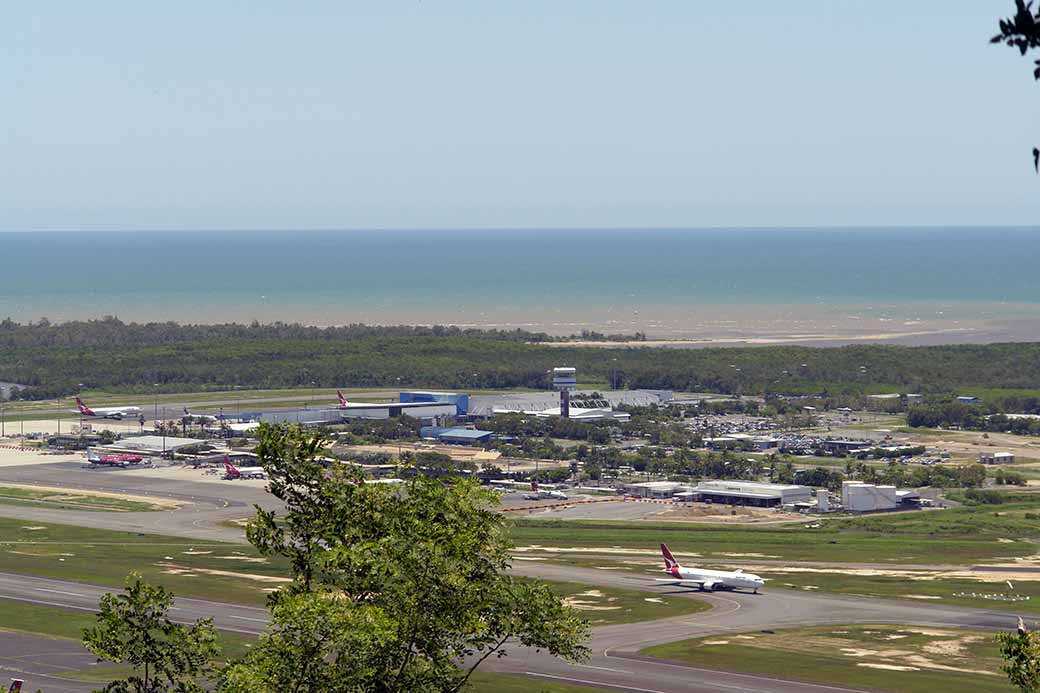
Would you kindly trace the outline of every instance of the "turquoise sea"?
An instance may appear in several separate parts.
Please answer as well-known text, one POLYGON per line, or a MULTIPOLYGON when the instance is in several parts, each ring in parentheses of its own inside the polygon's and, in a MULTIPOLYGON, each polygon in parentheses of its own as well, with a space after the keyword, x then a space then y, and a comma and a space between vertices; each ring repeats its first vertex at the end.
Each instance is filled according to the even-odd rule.
POLYGON ((1040 228, 957 228, 610 230, 504 230, 184 232, 65 232, 0 234, 0 318, 66 320, 114 315, 126 320, 200 322, 295 321, 312 324, 379 323, 434 323, 528 328, 566 334, 588 329, 611 332, 645 331, 651 336, 696 338, 914 335, 927 341, 984 341, 1003 338, 1032 338, 1033 322, 1040 318, 1040 228))

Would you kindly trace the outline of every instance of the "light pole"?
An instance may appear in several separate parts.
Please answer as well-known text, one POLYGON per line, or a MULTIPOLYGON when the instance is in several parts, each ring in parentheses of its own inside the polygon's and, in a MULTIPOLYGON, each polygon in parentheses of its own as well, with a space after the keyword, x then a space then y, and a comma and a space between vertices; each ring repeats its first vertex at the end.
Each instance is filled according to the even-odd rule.
POLYGON ((154 406, 154 421, 157 425, 159 420, 158 407, 158 394, 159 382, 152 385, 155 389, 153 394, 154 406))

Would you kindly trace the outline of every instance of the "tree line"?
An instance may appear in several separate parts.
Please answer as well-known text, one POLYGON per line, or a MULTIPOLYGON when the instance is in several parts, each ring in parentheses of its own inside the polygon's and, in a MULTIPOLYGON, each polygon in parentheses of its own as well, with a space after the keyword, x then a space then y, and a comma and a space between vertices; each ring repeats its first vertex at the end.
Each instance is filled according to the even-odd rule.
POLYGON ((138 324, 109 319, 56 324, 0 322, 0 380, 28 386, 14 396, 33 400, 68 395, 82 388, 102 388, 139 393, 248 388, 321 387, 432 387, 458 389, 530 387, 548 388, 551 367, 573 365, 585 381, 614 382, 621 387, 764 395, 809 395, 834 398, 891 388, 906 392, 942 393, 965 387, 1040 389, 1040 343, 912 347, 889 345, 855 345, 832 348, 785 346, 734 348, 662 349, 634 346, 612 349, 545 344, 552 338, 537 333, 434 327, 379 327, 359 325, 323 328, 283 324, 220 325, 138 324))

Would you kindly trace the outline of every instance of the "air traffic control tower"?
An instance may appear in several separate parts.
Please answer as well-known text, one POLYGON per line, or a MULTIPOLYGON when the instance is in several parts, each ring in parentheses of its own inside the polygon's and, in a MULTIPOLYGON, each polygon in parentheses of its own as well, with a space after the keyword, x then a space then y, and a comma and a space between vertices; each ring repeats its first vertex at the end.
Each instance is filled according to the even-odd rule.
POLYGON ((565 418, 569 418, 569 413, 570 391, 577 389, 576 378, 576 369, 573 367, 557 367, 552 370, 553 378, 553 389, 560 391, 560 415, 565 418))

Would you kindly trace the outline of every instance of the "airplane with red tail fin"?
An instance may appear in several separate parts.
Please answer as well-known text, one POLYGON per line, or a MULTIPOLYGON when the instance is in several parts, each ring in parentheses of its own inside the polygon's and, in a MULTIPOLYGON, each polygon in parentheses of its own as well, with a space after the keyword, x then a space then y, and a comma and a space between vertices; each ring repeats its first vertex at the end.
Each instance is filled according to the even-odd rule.
POLYGON ((81 416, 121 420, 128 417, 134 417, 139 416, 142 412, 141 408, 132 406, 124 407, 90 408, 78 397, 76 397, 77 411, 81 416))
POLYGON ((226 454, 223 461, 226 472, 224 479, 268 479, 267 473, 261 466, 243 467, 237 467, 231 463, 226 454))
POLYGON ((725 571, 685 567, 681 566, 675 559, 666 545, 662 543, 660 546, 665 565, 663 572, 668 573, 672 578, 656 578, 657 581, 678 585, 695 585, 703 591, 751 589, 756 595, 759 588, 764 586, 765 580, 757 575, 750 573, 746 573, 739 569, 735 571, 725 571))

